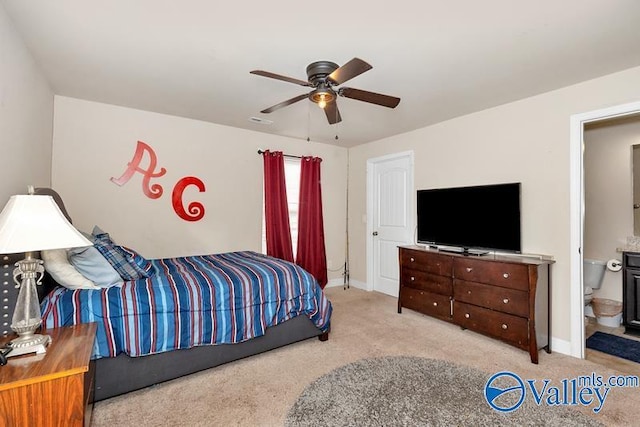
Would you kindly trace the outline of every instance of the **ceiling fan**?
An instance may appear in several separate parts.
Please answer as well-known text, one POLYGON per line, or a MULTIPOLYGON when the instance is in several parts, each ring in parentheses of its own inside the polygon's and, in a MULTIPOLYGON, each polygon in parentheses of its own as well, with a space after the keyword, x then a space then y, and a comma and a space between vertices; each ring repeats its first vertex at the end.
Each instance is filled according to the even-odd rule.
POLYGON ((342 66, 329 61, 319 61, 309 64, 306 69, 308 81, 301 80, 261 70, 254 70, 249 73, 313 88, 311 92, 302 94, 262 110, 261 113, 270 113, 279 109, 308 98, 324 110, 329 124, 334 124, 342 121, 336 101, 337 95, 394 109, 400 102, 400 98, 390 96, 363 90, 346 87, 335 87, 373 68, 370 64, 358 58, 354 58, 342 66))

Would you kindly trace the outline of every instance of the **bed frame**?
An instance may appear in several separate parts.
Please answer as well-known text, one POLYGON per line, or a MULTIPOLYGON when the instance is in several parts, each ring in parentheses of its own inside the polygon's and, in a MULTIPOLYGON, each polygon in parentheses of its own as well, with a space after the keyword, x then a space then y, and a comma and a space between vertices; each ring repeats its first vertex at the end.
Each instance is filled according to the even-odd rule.
MULTIPOLYGON (((102 358, 95 361, 95 382, 94 401, 102 400, 203 370, 317 336, 320 341, 328 340, 328 332, 322 332, 305 316, 299 316, 268 329, 264 335, 238 344, 208 345, 138 357, 130 357, 122 353, 114 358, 102 358)), ((0 306, 0 336, 11 335, 10 323, 18 292, 13 283, 12 274, 15 262, 24 259, 24 254, 0 255, 0 298, 3 302, 0 306)), ((43 285, 38 287, 39 295, 41 299, 57 285, 46 273, 43 285)), ((35 193, 52 195, 65 215, 70 219, 62 201, 57 193, 50 189, 37 188, 35 193)))
POLYGON ((280 347, 316 336, 322 341, 326 341, 329 334, 320 332, 306 316, 298 316, 274 327, 269 328, 264 335, 241 343, 194 347, 190 349, 170 351, 152 355, 133 358, 123 354, 113 358, 104 358, 96 360, 95 393, 95 401, 100 400, 176 378, 280 347))

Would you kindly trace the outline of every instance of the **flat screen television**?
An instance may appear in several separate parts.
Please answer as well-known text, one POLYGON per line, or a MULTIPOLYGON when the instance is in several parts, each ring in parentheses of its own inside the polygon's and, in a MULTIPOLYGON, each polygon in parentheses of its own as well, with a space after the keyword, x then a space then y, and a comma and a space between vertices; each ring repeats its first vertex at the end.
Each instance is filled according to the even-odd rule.
POLYGON ((441 249, 480 254, 489 251, 499 251, 521 253, 521 222, 520 209, 521 183, 500 184, 449 188, 427 189, 417 191, 417 242, 445 248, 441 249))

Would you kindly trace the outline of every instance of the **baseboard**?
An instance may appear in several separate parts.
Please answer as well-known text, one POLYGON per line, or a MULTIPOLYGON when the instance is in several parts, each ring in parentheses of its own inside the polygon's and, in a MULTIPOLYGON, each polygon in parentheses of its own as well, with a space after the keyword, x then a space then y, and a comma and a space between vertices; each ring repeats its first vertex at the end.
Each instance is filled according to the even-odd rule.
POLYGON ((349 282, 349 286, 352 287, 363 290, 368 291, 371 289, 368 289, 367 284, 363 282, 351 279, 349 282))
POLYGON ((337 278, 329 280, 325 288, 338 287, 342 287, 344 284, 344 279, 342 278, 337 278))
MULTIPOLYGON (((335 278, 337 279, 333 279, 329 280, 325 288, 336 287, 341 287, 345 286, 344 284, 344 280, 341 278, 335 278)), ((348 283, 348 287, 353 287, 359 289, 366 290, 364 291, 368 290, 367 287, 366 283, 350 279, 348 283)))
POLYGON ((568 341, 557 338, 552 337, 551 346, 552 352, 559 353, 573 357, 571 350, 571 345, 570 341, 568 341))

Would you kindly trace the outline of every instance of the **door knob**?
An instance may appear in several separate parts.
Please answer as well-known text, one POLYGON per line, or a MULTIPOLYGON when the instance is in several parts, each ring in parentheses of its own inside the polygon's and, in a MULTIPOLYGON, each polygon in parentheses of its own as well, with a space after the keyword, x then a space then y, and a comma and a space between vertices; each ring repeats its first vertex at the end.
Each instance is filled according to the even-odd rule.
POLYGON ((378 236, 378 232, 376 231, 375 231, 371 234, 374 236, 378 236))

